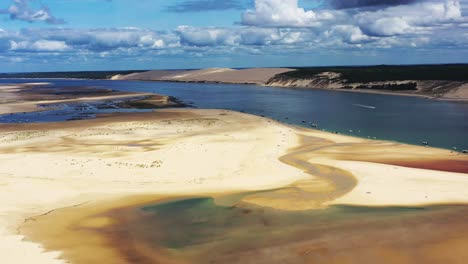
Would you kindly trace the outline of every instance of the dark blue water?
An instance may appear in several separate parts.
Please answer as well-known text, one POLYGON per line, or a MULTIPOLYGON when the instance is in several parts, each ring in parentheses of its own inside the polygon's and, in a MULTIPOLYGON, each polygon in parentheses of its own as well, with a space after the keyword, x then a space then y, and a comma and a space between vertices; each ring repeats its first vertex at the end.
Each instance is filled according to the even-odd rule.
MULTIPOLYGON (((288 123, 309 127, 311 123, 317 124, 320 129, 367 138, 367 137, 404 142, 418 145, 427 140, 431 146, 449 148, 468 149, 468 104, 464 103, 430 100, 422 98, 373 94, 339 92, 320 90, 291 89, 245 85, 151 82, 131 81, 82 80, 54 80, 39 80, 43 82, 50 82, 59 87, 76 86, 90 86, 110 88, 118 91, 139 92, 152 92, 176 97, 198 108, 225 109, 245 112, 258 115, 262 115, 288 123)), ((28 122, 34 122, 57 121, 70 119, 70 114, 62 117, 55 111, 48 111, 40 113, 26 113, 28 122)), ((89 111, 89 116, 93 117, 97 113, 105 112, 126 111, 117 109, 101 109, 95 108, 89 111)), ((25 79, 3 79, 0 83, 15 83, 37 82, 37 80, 25 79)), ((0 116, 0 122, 13 122, 22 118, 18 115, 0 116)))

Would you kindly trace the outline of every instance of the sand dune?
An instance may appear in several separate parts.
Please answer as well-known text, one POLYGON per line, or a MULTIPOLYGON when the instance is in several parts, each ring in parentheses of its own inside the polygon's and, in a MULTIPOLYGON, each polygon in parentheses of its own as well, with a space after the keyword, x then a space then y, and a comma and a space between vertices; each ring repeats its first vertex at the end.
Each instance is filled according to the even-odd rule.
POLYGON ((158 70, 132 74, 123 76, 117 76, 112 79, 119 80, 140 80, 163 81, 194 82, 225 83, 239 83, 260 84, 264 84, 273 77, 278 74, 290 71, 293 69, 281 68, 261 68, 241 69, 241 70, 226 68, 211 68, 209 69, 178 71, 172 71, 158 70))
POLYGON ((186 72, 187 71, 179 70, 173 70, 175 71, 167 70, 153 70, 155 71, 150 71, 125 75, 117 75, 112 78, 115 80, 136 80, 151 81, 155 81, 167 76, 177 75, 177 74, 186 72))
POLYGON ((463 84, 463 85, 454 90, 449 92, 449 93, 444 94, 443 98, 447 99, 451 99, 455 100, 464 99, 466 100, 468 97, 468 84, 463 84))

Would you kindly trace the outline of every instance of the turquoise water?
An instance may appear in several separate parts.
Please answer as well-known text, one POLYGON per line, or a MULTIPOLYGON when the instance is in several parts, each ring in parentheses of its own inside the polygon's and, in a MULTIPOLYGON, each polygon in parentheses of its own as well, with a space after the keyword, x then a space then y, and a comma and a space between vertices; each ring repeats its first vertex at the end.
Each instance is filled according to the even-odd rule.
MULTIPOLYGON (((131 81, 83 80, 54 80, 40 80, 50 82, 58 87, 77 86, 90 86, 110 88, 118 91, 139 92, 151 92, 173 96, 197 108, 224 109, 239 111, 264 116, 284 122, 306 127, 311 127, 311 123, 317 124, 319 129, 366 138, 373 138, 396 141, 419 145, 423 142, 428 142, 432 146, 451 149, 456 146, 459 150, 468 149, 468 104, 464 103, 430 100, 424 98, 317 90, 292 89, 247 85, 151 82, 131 81)), ((92 106, 84 113, 69 105, 57 111, 0 116, 0 122, 6 123, 17 122, 45 122, 94 117, 96 113, 130 111, 122 109, 101 109, 92 106)), ((27 82, 37 82, 37 80, 19 79, 2 79, 0 83, 27 82)))

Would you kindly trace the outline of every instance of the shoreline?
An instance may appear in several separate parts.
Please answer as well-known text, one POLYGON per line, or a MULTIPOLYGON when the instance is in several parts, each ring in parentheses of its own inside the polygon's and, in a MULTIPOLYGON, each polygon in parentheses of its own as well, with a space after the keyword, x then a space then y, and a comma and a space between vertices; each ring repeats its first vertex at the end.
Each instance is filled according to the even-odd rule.
MULTIPOLYGON (((369 81, 373 78, 367 79, 355 80, 354 83, 348 83, 343 74, 339 69, 321 69, 322 72, 316 71, 309 72, 308 69, 282 68, 249 68, 245 69, 215 68, 207 68, 196 70, 182 70, 174 72, 159 70, 155 70, 125 75, 114 75, 111 80, 160 81, 192 83, 251 84, 270 87, 305 89, 340 90, 354 91, 366 93, 371 93, 392 94, 406 96, 412 96, 412 91, 423 97, 434 99, 447 99, 453 101, 468 101, 468 83, 455 72, 451 79, 429 80, 422 76, 413 76, 413 79, 400 80, 393 75, 395 70, 388 68, 387 77, 387 81, 383 78, 377 78, 377 81, 369 81), (374 85, 376 89, 358 89, 362 86, 366 87, 368 85, 374 85), (387 90, 383 89, 387 87, 395 87, 395 85, 401 89, 387 90), (408 87, 407 82, 410 82, 415 85, 408 87)), ((355 68, 351 76, 362 74, 371 69, 365 67, 361 69, 355 68)), ((378 73, 381 69, 376 66, 375 69, 378 73)), ((367 73, 375 77, 376 72, 372 73, 367 73)))
POLYGON ((235 85, 253 85, 261 87, 277 88, 282 89, 290 89, 311 90, 341 92, 372 94, 386 95, 401 96, 414 97, 418 97, 430 100, 443 101, 459 103, 468 103, 468 98, 464 99, 436 97, 428 95, 418 94, 400 93, 388 91, 370 90, 372 89, 366 90, 343 89, 327 88, 316 88, 293 86, 288 86, 270 85, 259 83, 232 82, 221 82, 199 81, 191 81, 169 80, 118 80, 105 79, 111 81, 119 81, 128 82, 137 81, 141 82, 178 83, 194 83, 209 84, 216 85, 214 84, 235 85))
POLYGON ((418 97, 427 99, 431 100, 452 102, 459 103, 468 103, 468 98, 447 98, 434 96, 430 95, 420 94, 406 93, 387 91, 383 90, 361 89, 348 89, 326 88, 312 88, 303 86, 271 85, 266 84, 261 82, 245 82, 237 81, 233 82, 213 81, 208 81, 202 80, 198 81, 182 80, 177 80, 163 79, 159 80, 155 79, 154 80, 122 79, 97 79, 75 78, 2 78, 6 80, 8 79, 41 80, 48 80, 46 79, 55 80, 94 80, 117 81, 135 81, 146 82, 189 83, 209 84, 242 85, 251 85, 274 88, 291 89, 316 90, 332 91, 341 92, 353 92, 360 93, 401 96, 418 97))
POLYGON ((0 84, 0 95, 6 99, 0 100, 0 115, 31 112, 39 112, 53 110, 54 108, 42 107, 45 105, 54 105, 61 104, 86 102, 106 102, 123 101, 117 104, 123 108, 152 109, 175 107, 173 108, 189 106, 171 96, 160 95, 152 93, 120 92, 107 89, 80 87, 71 87, 66 91, 71 94, 63 95, 55 93, 53 89, 49 87, 50 83, 29 83, 13 84, 9 83, 7 84, 0 84), (30 89, 34 87, 37 89, 30 89))
POLYGON ((468 103, 468 98, 463 99, 451 98, 435 97, 430 95, 416 94, 406 93, 402 93, 387 91, 383 91, 368 89, 369 90, 357 89, 346 89, 324 88, 315 88, 303 87, 283 86, 262 85, 262 86, 275 88, 288 89, 300 89, 315 90, 319 90, 339 92, 359 93, 370 94, 375 94, 396 96, 418 97, 430 100, 443 101, 459 103, 468 103))
MULTIPOLYGON (((0 114, 12 114, 24 112, 37 112, 53 110, 52 108, 43 108, 39 106, 42 104, 49 104, 72 103, 101 101, 106 102, 112 102, 112 100, 124 100, 124 102, 118 103, 117 106, 122 108, 151 109, 178 108, 190 108, 194 106, 187 104, 175 97, 150 93, 137 93, 121 92, 110 90, 107 92, 111 95, 103 95, 94 96, 91 92, 89 97, 65 98, 33 101, 19 98, 15 98, 16 102, 0 103, 0 114), (11 109, 16 109, 13 113, 11 109)), ((21 90, 33 86, 42 87, 50 84, 48 83, 23 83, 21 84, 4 84, 2 88, 7 88, 11 86, 21 90)), ((433 148, 439 148, 453 151, 463 153, 464 148, 462 147, 456 150, 449 146, 429 146, 433 148)), ((381 139, 386 141, 412 145, 421 147, 420 142, 405 142, 388 139, 381 139)), ((13 92, 9 92, 8 89, 0 89, 0 95, 6 95, 7 97, 13 92)), ((364 135, 360 136, 356 134, 349 134, 345 132, 341 134, 345 135, 366 139, 364 135)), ((324 89, 318 89, 317 90, 345 92, 348 90, 324 89)), ((267 87, 283 89, 300 89, 296 88, 269 86, 264 86, 267 87)), ((310 128, 307 126, 301 126, 299 123, 298 127, 310 128)), ((281 121, 277 120, 283 124, 289 124, 281 121)), ((225 85, 237 85, 239 84, 227 84, 225 85)), ((389 93, 387 95, 399 95, 389 93)), ((158 82, 165 82, 163 81, 155 81, 158 82)), ((422 96, 420 95, 412 95, 415 96, 422 96)), ((26 93, 26 99, 28 95, 26 93)), ((77 88, 70 87, 73 89, 77 88)))

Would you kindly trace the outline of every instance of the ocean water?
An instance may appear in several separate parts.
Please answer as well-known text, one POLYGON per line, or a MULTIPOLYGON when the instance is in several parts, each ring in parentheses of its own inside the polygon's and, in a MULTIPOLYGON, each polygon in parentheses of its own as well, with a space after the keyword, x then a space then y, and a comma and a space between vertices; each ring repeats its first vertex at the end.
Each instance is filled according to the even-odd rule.
MULTIPOLYGON (((286 123, 307 127, 317 124, 318 129, 361 137, 383 139, 419 145, 423 142, 428 142, 430 146, 451 149, 455 147, 459 150, 468 149, 468 103, 440 101, 414 97, 315 90, 295 89, 246 85, 182 83, 128 81, 42 79, 41 82, 51 82, 56 87, 89 86, 109 88, 120 91, 133 92, 150 92, 173 96, 197 108, 235 110, 271 118, 286 123)), ((68 105, 59 110, 23 114, 1 115, 0 122, 6 123, 19 122, 46 122, 85 118, 93 118, 97 113, 121 112, 130 110, 112 108, 100 109, 92 105, 82 113, 73 106, 68 105)), ((16 83, 37 82, 37 79, 1 79, 0 83, 16 83)))

